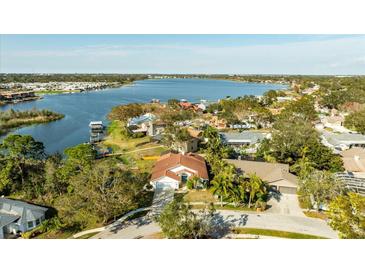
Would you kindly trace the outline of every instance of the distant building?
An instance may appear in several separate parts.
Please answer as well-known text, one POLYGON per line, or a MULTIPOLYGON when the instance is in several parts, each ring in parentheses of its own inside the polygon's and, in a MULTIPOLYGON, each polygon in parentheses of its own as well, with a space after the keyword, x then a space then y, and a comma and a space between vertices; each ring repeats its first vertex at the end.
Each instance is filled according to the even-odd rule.
POLYGON ((340 152, 340 154, 342 157, 343 162, 345 170, 348 172, 355 173, 364 173, 365 176, 365 149, 363 148, 355 147, 348 150, 340 152))
POLYGON ((25 232, 34 228, 40 225, 45 219, 45 215, 47 208, 30 204, 25 202, 0 197, 0 239, 4 238, 8 234, 16 234, 19 232, 25 232))
POLYGON ((0 92, 0 100, 2 101, 11 102, 15 102, 22 101, 31 100, 39 98, 40 97, 36 96, 34 91, 26 91, 12 92, 6 91, 8 92, 0 92))
POLYGON ((329 147, 335 151, 342 151, 355 147, 365 147, 365 135, 354 133, 335 133, 324 130, 323 132, 322 130, 322 140, 323 144, 329 147))
POLYGON ((271 187, 278 191, 282 193, 292 194, 296 194, 298 183, 297 177, 289 172, 289 165, 285 164, 273 163, 253 161, 240 160, 236 160, 228 159, 227 162, 234 165, 240 173, 248 176, 250 174, 255 174, 263 180, 267 182, 271 187))
POLYGON ((248 146, 257 144, 262 140, 266 138, 267 138, 268 134, 263 133, 259 132, 248 131, 245 131, 241 132, 229 132, 225 133, 225 132, 219 132, 222 142, 228 145, 235 147, 248 146))
POLYGON ((196 152, 198 149, 199 139, 193 137, 186 141, 176 142, 172 145, 172 149, 173 149, 181 153, 183 153, 196 152))

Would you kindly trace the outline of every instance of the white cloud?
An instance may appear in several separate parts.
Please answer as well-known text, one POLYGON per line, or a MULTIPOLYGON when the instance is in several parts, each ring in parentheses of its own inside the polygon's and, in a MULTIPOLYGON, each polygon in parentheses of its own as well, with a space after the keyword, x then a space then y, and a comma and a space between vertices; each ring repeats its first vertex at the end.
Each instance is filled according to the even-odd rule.
POLYGON ((18 65, 24 68, 30 67, 34 69, 43 71, 50 70, 55 71, 60 70, 71 71, 80 70, 90 72, 102 72, 106 71, 123 72, 161 72, 202 73, 272 73, 327 74, 365 74, 365 36, 360 36, 317 41, 313 41, 260 45, 220 46, 210 46, 174 44, 116 45, 91 45, 66 49, 14 51, 2 52, 4 61, 2 66, 5 71, 13 70, 18 65))

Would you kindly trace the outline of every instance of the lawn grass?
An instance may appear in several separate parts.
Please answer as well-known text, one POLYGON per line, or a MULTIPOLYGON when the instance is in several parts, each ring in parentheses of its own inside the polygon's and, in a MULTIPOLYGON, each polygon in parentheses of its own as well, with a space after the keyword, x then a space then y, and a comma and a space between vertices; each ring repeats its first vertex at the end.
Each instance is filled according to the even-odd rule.
POLYGON ((204 203, 219 202, 209 190, 192 190, 190 191, 184 195, 184 201, 191 203, 192 202, 206 202, 204 203))
POLYGON ((293 239, 326 239, 326 238, 318 236, 306 234, 291 232, 276 230, 265 229, 251 228, 235 228, 231 231, 235 234, 247 234, 258 235, 275 237, 293 239))
POLYGON ((94 236, 100 232, 91 232, 93 233, 89 233, 81 236, 75 239, 88 239, 94 236))
POLYGON ((143 237, 143 239, 165 239, 165 237, 163 233, 161 232, 157 232, 155 233, 154 233, 150 235, 143 237))
POLYGON ((162 153, 166 152, 168 148, 162 147, 155 147, 158 146, 154 143, 151 143, 151 139, 148 135, 140 138, 136 138, 128 137, 128 134, 124 131, 126 131, 124 123, 120 121, 112 121, 108 127, 108 135, 103 143, 103 145, 107 147, 111 147, 114 153, 123 153, 123 155, 127 160, 129 166, 133 168, 137 169, 142 172, 150 172, 154 164, 162 153), (150 159, 142 159, 147 156, 148 157, 153 157, 150 159))
POLYGON ((307 217, 314 218, 323 219, 321 220, 326 220, 328 219, 327 215, 323 212, 311 211, 303 211, 303 212, 307 217))
POLYGON ((73 235, 79 231, 65 230, 67 231, 57 230, 51 230, 44 233, 42 233, 34 237, 34 239, 67 239, 69 238, 73 235))
MULTIPOLYGON (((225 210, 240 211, 244 212, 251 211, 256 211, 255 208, 241 207, 235 207, 232 205, 223 205, 223 207, 217 204, 214 205, 215 210, 225 210)), ((208 204, 201 204, 197 205, 191 205, 191 208, 194 209, 206 209, 208 204)))

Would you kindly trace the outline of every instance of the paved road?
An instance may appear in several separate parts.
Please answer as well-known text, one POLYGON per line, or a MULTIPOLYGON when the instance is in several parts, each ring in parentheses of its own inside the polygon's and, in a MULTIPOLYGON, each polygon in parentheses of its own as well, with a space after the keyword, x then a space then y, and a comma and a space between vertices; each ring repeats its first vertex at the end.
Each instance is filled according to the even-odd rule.
MULTIPOLYGON (((216 213, 216 223, 220 226, 222 231, 226 230, 227 234, 229 232, 229 228, 233 226, 253 228, 270 229, 315 235, 327 238, 338 238, 337 233, 328 226, 325 221, 314 218, 268 213, 259 214, 234 211, 223 210, 216 213)), ((147 237, 161 230, 149 215, 129 222, 113 229, 104 231, 94 236, 93 238, 129 239, 147 237)))
MULTIPOLYGON (((223 210, 218 209, 215 218, 216 226, 219 227, 219 234, 229 233, 229 229, 234 226, 239 227, 270 229, 307 234, 315 235, 327 238, 338 238, 337 233, 330 228, 324 220, 306 217, 299 206, 297 196, 292 194, 285 194, 280 197, 280 200, 271 199, 269 203, 272 207, 264 213, 258 213, 237 211, 223 210)), ((154 216, 160 213, 165 205, 173 200, 174 193, 174 189, 157 189, 155 193, 152 208, 148 215, 128 222, 121 223, 94 236, 93 238, 114 238, 129 239, 147 237, 161 230, 154 220, 154 216)))
POLYGON ((222 221, 228 224, 240 227, 245 227, 280 230, 285 231, 301 233, 308 234, 330 238, 338 238, 337 233, 329 227, 326 222, 320 219, 314 218, 304 217, 292 215, 271 213, 264 213, 260 214, 254 213, 245 213, 234 211, 230 211, 218 211, 222 221))
POLYGON ((136 239, 151 235, 161 231, 159 226, 152 219, 152 217, 147 215, 147 216, 135 219, 131 221, 125 222, 117 226, 113 227, 113 229, 108 229, 103 231, 92 237, 94 239, 136 239))
POLYGON ((170 188, 166 188, 164 189, 156 189, 154 195, 152 204, 151 209, 148 214, 144 217, 139 218, 131 221, 125 222, 121 222, 108 228, 92 237, 98 239, 114 239, 118 238, 125 239, 130 239, 139 238, 153 234, 160 231, 160 229, 156 222, 154 222, 154 217, 159 214, 167 204, 173 200, 174 196, 174 189, 170 188))

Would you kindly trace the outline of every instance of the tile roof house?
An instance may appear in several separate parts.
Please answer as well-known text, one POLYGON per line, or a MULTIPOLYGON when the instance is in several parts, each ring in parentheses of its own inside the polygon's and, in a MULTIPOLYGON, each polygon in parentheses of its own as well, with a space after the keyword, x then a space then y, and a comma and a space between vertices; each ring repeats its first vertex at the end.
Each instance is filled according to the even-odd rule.
POLYGON ((154 188, 169 188, 178 189, 181 182, 186 182, 187 179, 192 176, 198 176, 202 182, 207 182, 209 178, 206 163, 203 157, 196 154, 188 153, 190 154, 184 154, 168 153, 168 154, 161 156, 154 166, 152 170, 152 174, 150 182, 154 188))
POLYGON ((0 197, 0 239, 4 237, 4 234, 15 234, 19 232, 25 232, 34 228, 40 225, 43 220, 45 220, 45 215, 47 208, 31 204, 21 201, 0 197))
POLYGON ((340 152, 340 154, 342 157, 343 162, 345 170, 349 172, 356 172, 354 173, 361 172, 365 172, 365 148, 355 147, 348 150, 340 152))
POLYGON ((283 193, 294 194, 296 193, 298 182, 297 176, 289 173, 289 165, 285 164, 273 163, 253 161, 242 160, 238 160, 226 159, 227 162, 234 165, 237 169, 240 172, 247 175, 250 174, 255 174, 265 181, 271 186, 275 189, 283 193))

